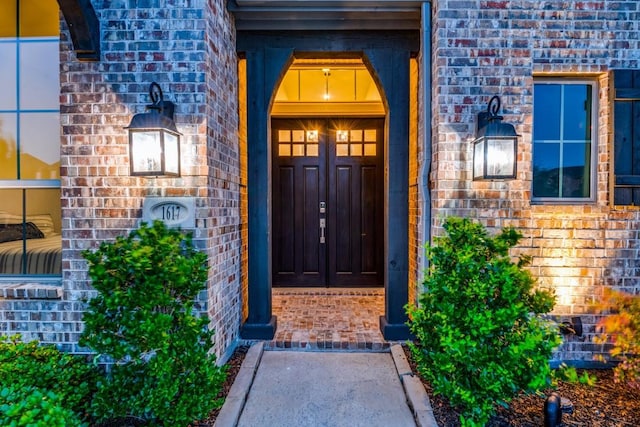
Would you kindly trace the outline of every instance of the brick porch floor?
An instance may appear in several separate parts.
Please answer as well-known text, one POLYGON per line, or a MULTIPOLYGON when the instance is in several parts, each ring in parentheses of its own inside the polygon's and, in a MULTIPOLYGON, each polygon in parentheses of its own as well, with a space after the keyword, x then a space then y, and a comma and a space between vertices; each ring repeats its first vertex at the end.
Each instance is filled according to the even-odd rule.
POLYGON ((265 345, 271 348, 285 348, 351 350, 382 350, 389 347, 389 343, 385 341, 379 329, 379 317, 384 314, 384 289, 376 288, 335 289, 331 288, 273 288, 272 293, 273 314, 277 316, 277 329, 274 339, 265 345))

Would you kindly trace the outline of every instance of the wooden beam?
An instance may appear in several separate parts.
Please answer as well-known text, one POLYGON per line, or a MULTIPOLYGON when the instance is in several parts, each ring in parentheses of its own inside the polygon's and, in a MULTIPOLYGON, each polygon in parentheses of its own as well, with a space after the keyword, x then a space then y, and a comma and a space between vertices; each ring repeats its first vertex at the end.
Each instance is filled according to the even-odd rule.
POLYGON ((100 57, 100 39, 99 22, 90 0, 58 0, 61 10, 69 28, 74 49, 79 61, 99 61, 100 57))

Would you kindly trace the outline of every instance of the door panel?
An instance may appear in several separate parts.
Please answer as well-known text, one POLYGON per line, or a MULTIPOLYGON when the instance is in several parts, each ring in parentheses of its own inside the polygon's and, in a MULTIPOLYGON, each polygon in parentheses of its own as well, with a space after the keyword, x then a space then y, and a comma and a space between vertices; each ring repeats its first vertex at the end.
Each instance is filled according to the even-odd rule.
POLYGON ((328 229, 329 243, 329 269, 328 276, 329 284, 333 286, 365 286, 369 287, 382 286, 383 282, 383 201, 383 149, 384 121, 380 119, 371 119, 345 120, 336 119, 329 120, 328 143, 329 180, 328 189, 329 206, 335 206, 330 215, 333 220, 328 223, 334 226, 328 229))
POLYGON ((277 270, 283 273, 294 273, 295 235, 295 227, 290 226, 295 223, 295 217, 294 202, 295 198, 294 183, 294 169, 291 167, 284 166, 279 169, 279 191, 278 206, 274 207, 280 214, 277 216, 279 223, 277 227, 279 229, 277 250, 274 258, 277 263, 277 270))
POLYGON ((335 273, 351 273, 353 269, 352 249, 351 245, 353 241, 351 231, 355 225, 352 220, 352 190, 353 184, 351 167, 338 167, 336 170, 335 186, 332 188, 333 192, 330 205, 335 213, 335 219, 329 223, 331 226, 329 235, 334 243, 333 248, 330 254, 335 261, 335 268, 330 270, 335 273), (339 230, 343 232, 336 232, 339 230))
POLYGON ((304 181, 303 202, 304 206, 302 214, 304 223, 301 228, 305 231, 302 236, 303 244, 299 250, 303 257, 303 274, 320 274, 324 260, 321 254, 319 242, 320 241, 319 224, 319 204, 321 199, 320 194, 321 183, 319 182, 320 172, 320 168, 316 166, 304 166, 304 181))
POLYGON ((377 216, 376 204, 378 203, 376 199, 377 183, 380 172, 378 168, 372 167, 363 167, 361 170, 361 179, 362 187, 361 196, 361 242, 362 246, 361 255, 361 270, 363 274, 369 274, 376 273, 379 265, 377 249, 378 245, 377 238, 381 235, 377 227, 379 219, 377 216))
POLYGON ((383 119, 350 119, 335 119, 272 119, 273 215, 273 286, 382 286, 383 234, 383 119))

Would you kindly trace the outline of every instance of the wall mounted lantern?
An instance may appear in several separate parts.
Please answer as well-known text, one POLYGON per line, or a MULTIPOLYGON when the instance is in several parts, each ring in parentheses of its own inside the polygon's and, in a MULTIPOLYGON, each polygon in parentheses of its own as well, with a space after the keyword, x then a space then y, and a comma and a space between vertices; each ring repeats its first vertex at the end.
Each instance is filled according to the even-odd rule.
POLYGON ((129 133, 131 176, 180 176, 180 135, 174 122, 174 103, 164 100, 162 91, 159 85, 154 82, 150 84, 149 94, 153 104, 146 106, 147 112, 134 115, 127 129, 129 133))
POLYGON ((476 138, 473 142, 473 180, 498 180, 515 179, 516 173, 517 134, 512 124, 502 123, 503 117, 497 114, 500 108, 500 100, 499 96, 493 96, 488 104, 487 111, 478 113, 478 119, 476 129, 476 138))

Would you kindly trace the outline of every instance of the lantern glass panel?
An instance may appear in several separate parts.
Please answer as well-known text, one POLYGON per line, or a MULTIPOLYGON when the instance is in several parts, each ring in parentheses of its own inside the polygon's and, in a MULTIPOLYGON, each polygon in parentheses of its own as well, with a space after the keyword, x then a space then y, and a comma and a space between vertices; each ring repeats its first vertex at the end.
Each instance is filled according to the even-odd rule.
POLYGON ((509 177, 514 175, 514 166, 515 162, 514 153, 515 152, 514 147, 515 141, 510 138, 508 139, 487 139, 487 153, 486 157, 487 161, 487 175, 495 177, 509 177))
POLYGON ((177 135, 165 131, 164 136, 165 162, 165 173, 179 175, 179 139, 177 135))
POLYGON ((131 151, 132 173, 137 174, 147 174, 153 172, 159 172, 163 169, 161 161, 162 157, 161 137, 159 129, 151 131, 131 131, 131 151))
POLYGON ((485 160, 484 151, 484 138, 480 138, 482 139, 476 141, 474 145, 473 172, 474 179, 477 178, 484 178, 484 164, 485 160))

